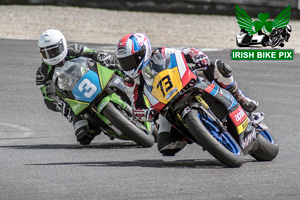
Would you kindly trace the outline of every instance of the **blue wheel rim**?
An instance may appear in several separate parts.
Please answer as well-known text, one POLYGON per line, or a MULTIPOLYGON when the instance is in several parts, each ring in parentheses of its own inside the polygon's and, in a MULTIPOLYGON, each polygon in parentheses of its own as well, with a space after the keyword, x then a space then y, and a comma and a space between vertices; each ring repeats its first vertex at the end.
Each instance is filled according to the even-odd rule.
POLYGON ((204 115, 200 113, 198 113, 198 116, 206 128, 215 139, 231 152, 236 155, 240 155, 241 153, 238 145, 232 137, 230 137, 228 132, 219 133, 220 131, 218 127, 217 127, 212 119, 206 115, 204 115))
MULTIPOLYGON (((260 134, 267 140, 271 143, 274 144, 274 141, 272 137, 267 130, 262 130, 264 131, 258 131, 259 135, 260 134)), ((259 129, 262 129, 260 128, 262 127, 258 126, 259 129)))

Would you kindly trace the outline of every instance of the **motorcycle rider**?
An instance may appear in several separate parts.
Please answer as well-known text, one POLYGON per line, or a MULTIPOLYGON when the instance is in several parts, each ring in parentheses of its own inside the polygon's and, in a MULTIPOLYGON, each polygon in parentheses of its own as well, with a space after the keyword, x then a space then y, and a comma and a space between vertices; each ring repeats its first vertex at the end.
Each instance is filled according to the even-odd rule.
POLYGON ((107 66, 113 63, 113 57, 104 51, 100 51, 92 50, 83 45, 79 44, 74 44, 67 46, 67 42, 63 34, 58 30, 52 29, 48 29, 41 34, 38 40, 38 45, 42 59, 42 64, 38 69, 36 73, 36 84, 42 92, 44 98, 44 102, 48 109, 58 112, 61 112, 64 116, 68 118, 70 122, 73 121, 73 126, 77 140, 80 144, 85 145, 89 145, 96 135, 100 134, 101 130, 91 124, 82 116, 74 114, 66 103, 61 99, 56 91, 54 82, 55 76, 55 72, 59 70, 63 65, 65 61, 82 56, 90 58, 104 66, 107 66))
MULTIPOLYGON (((152 116, 152 110, 146 107, 143 100, 143 86, 145 81, 141 73, 143 68, 147 66, 152 57, 153 54, 161 54, 164 58, 178 50, 171 48, 162 47, 152 51, 150 42, 146 35, 142 33, 134 33, 124 36, 118 43, 116 51, 116 56, 120 66, 126 75, 124 80, 128 91, 128 96, 131 100, 134 114, 143 121, 151 120, 152 116)), ((251 112, 257 108, 258 104, 259 103, 247 97, 245 97, 241 90, 238 89, 238 86, 232 75, 232 70, 230 66, 222 61, 217 59, 212 62, 209 59, 203 52, 195 48, 183 48, 181 51, 187 62, 196 66, 196 68, 203 68, 203 72, 201 75, 208 79, 210 81, 215 81, 222 87, 229 91, 236 99, 246 111, 251 112)), ((160 118, 157 143, 158 149, 162 154, 164 156, 174 156, 179 151, 184 148, 188 142, 188 139, 171 126, 171 124, 163 117, 160 118)))
POLYGON ((290 25, 288 25, 284 28, 274 28, 270 34, 270 36, 271 44, 270 44, 273 48, 277 46, 283 47, 285 46, 284 42, 288 42, 289 38, 290 38, 290 34, 292 31, 292 26, 290 25))

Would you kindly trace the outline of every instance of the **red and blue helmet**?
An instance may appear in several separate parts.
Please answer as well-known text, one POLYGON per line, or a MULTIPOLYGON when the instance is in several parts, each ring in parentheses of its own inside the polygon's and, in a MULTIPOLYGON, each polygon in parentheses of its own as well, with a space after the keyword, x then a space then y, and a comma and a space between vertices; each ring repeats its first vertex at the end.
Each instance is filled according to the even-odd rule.
POLYGON ((150 42, 146 35, 141 33, 135 33, 133 34, 129 34, 123 37, 119 42, 117 46, 116 52, 116 56, 120 66, 127 75, 132 78, 136 78, 141 72, 141 71, 148 63, 151 57, 152 51, 150 42))

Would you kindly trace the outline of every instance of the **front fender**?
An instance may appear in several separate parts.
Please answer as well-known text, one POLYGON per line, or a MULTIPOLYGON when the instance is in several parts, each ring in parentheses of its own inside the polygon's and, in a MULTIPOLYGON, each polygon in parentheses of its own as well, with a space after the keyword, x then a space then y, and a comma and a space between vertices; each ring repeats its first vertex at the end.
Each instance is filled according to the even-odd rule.
POLYGON ((126 107, 126 103, 115 93, 113 93, 103 98, 100 102, 97 107, 97 112, 100 113, 110 101, 118 105, 122 108, 125 109, 126 107))

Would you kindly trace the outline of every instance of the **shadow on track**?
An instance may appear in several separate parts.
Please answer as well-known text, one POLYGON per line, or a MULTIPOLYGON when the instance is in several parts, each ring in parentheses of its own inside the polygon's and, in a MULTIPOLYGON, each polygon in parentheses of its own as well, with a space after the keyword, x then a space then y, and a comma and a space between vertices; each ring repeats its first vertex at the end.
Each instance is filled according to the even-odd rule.
POLYGON ((48 166, 52 165, 56 166, 61 165, 72 165, 90 167, 140 167, 161 168, 190 168, 213 169, 228 168, 216 160, 207 160, 191 159, 189 160, 177 160, 173 161, 155 160, 145 160, 123 161, 114 161, 92 162, 63 162, 57 163, 25 164, 27 165, 44 166, 48 166))
POLYGON ((47 144, 27 145, 18 145, 4 146, 0 146, 0 150, 2 148, 6 148, 6 149, 10 148, 17 149, 127 149, 144 148, 132 142, 110 142, 108 143, 101 143, 93 144, 86 146, 85 146, 78 144, 47 144))

